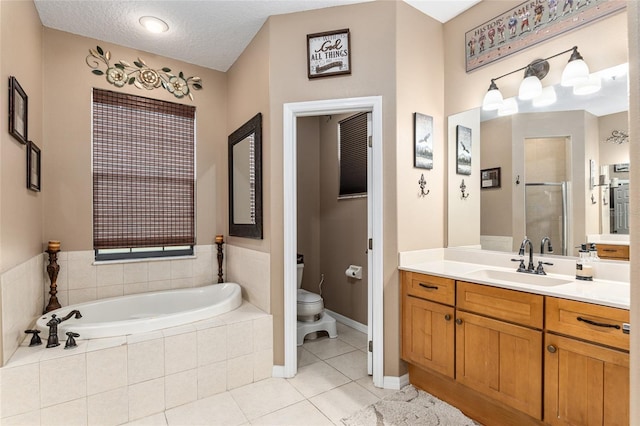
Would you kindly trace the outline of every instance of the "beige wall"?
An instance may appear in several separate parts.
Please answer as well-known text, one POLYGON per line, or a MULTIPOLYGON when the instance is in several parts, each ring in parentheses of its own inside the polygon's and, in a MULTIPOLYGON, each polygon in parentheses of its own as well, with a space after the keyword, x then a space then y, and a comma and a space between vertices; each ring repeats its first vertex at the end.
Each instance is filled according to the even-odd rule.
POLYGON ((123 60, 131 62, 140 56, 152 67, 168 67, 175 71, 182 71, 188 76, 202 77, 204 89, 193 93, 194 101, 178 99, 163 89, 148 91, 129 86, 116 90, 142 96, 196 106, 197 240, 199 244, 210 244, 216 233, 222 233, 224 224, 220 216, 221 205, 227 204, 217 200, 226 200, 222 187, 227 182, 226 141, 226 74, 167 58, 51 29, 45 28, 43 50, 45 68, 44 79, 45 90, 44 108, 47 112, 44 120, 45 136, 48 149, 43 156, 43 184, 48 189, 43 195, 47 213, 44 217, 45 239, 61 239, 63 251, 93 250, 92 231, 91 147, 91 95, 93 87, 114 90, 104 77, 92 74, 85 61, 89 49, 98 45, 111 52, 112 61, 123 60))
MULTIPOLYGON (((0 319, 5 315, 13 315, 10 320, 0 320, 0 365, 10 356, 18 341, 22 330, 30 325, 34 314, 43 309, 39 281, 33 279, 11 280, 10 276, 31 277, 32 268, 23 266, 29 263, 43 251, 43 196, 50 187, 50 183, 43 179, 41 186, 43 192, 34 192, 26 188, 26 146, 21 144, 8 133, 8 91, 3 89, 0 94, 0 150, 0 273, 13 272, 2 276, 0 299, 0 319), (16 289, 23 297, 19 300, 12 300, 12 296, 17 294, 16 289)), ((43 137, 43 90, 42 27, 33 2, 15 2, 1 1, 0 9, 0 80, 5 89, 10 75, 15 76, 28 97, 28 137, 41 149, 44 159, 50 151, 43 137)))
MULTIPOLYGON (((20 143, 8 133, 8 91, 4 88, 1 93, 0 110, 2 131, 0 131, 0 194, 2 201, 0 205, 0 271, 4 272, 43 251, 43 229, 42 225, 43 199, 52 188, 52 183, 43 176, 42 183, 42 193, 34 192, 26 188, 26 146, 20 143)), ((42 28, 33 2, 24 2, 2 1, 0 5, 2 11, 0 55, 2 59, 1 66, 1 79, 3 87, 7 84, 9 76, 14 75, 28 96, 28 138, 42 149, 43 173, 47 170, 46 159, 53 149, 43 137, 43 89, 42 28)))

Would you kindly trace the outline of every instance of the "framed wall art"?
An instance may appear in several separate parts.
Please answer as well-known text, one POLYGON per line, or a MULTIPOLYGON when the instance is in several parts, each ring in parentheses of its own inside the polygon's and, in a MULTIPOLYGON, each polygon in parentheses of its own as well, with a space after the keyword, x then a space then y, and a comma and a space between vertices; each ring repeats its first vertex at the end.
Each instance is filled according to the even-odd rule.
POLYGON ((456 150, 456 173, 462 175, 471 175, 472 147, 472 136, 471 129, 461 125, 456 125, 456 139, 457 143, 456 150))
POLYGON ((9 76, 9 133, 22 144, 26 144, 28 140, 28 98, 25 92, 22 88, 17 80, 14 76, 9 76))
POLYGON ((481 189, 497 188, 501 188, 501 170, 500 166, 495 168, 485 169, 481 170, 481 189))
POLYGON ((425 169, 433 169, 433 117, 416 112, 414 115, 414 167, 425 169))
POLYGON ((322 77, 351 74, 351 63, 350 34, 349 29, 342 29, 333 31, 311 34, 307 34, 307 53, 308 79, 322 77))
POLYGON ((40 193, 41 187, 41 151, 37 145, 32 141, 27 142, 27 188, 40 193))

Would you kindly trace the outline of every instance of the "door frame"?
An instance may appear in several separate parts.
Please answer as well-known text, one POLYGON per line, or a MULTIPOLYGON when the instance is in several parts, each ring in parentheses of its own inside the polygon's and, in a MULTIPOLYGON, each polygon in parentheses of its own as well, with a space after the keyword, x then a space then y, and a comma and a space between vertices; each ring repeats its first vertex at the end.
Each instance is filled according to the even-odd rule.
POLYGON ((372 187, 368 189, 368 195, 371 199, 368 210, 368 220, 372 225, 373 249, 368 252, 370 288, 369 307, 371 320, 368 325, 369 334, 373 339, 373 382, 376 387, 384 387, 383 340, 383 156, 382 133, 382 96, 364 97, 287 103, 283 104, 283 192, 284 204, 283 208, 284 228, 284 325, 285 361, 282 373, 284 377, 294 377, 297 372, 296 313, 296 300, 297 202, 297 156, 296 152, 297 134, 296 122, 299 117, 367 111, 372 112, 372 157, 370 163, 372 175, 372 187))

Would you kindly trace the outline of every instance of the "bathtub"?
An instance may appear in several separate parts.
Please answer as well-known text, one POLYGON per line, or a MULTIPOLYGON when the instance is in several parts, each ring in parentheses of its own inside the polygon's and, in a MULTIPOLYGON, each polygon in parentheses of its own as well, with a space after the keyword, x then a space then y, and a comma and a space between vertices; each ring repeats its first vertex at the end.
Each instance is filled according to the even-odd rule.
POLYGON ((82 339, 113 337, 148 332, 187 324, 192 322, 199 321, 234 310, 242 304, 241 287, 234 283, 221 283, 201 287, 145 293, 105 299, 68 306, 46 313, 37 320, 37 328, 43 331, 43 336, 48 334, 49 329, 46 324, 54 313, 59 318, 63 317, 73 310, 79 310, 83 316, 79 319, 71 318, 58 325, 58 336, 61 341, 69 330, 78 333, 82 339))

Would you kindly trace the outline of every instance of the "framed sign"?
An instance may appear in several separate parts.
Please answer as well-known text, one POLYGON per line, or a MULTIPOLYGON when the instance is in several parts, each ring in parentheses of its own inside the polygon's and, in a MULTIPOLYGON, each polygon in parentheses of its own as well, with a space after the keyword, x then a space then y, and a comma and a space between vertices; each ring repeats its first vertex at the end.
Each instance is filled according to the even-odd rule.
POLYGON ((22 144, 26 144, 28 140, 28 136, 27 132, 28 128, 28 97, 20 85, 15 77, 11 76, 9 78, 9 133, 22 144))
POLYGON ((496 168, 486 169, 481 170, 481 189, 496 188, 501 188, 501 167, 496 168))
POLYGON ((307 34, 307 53, 308 75, 309 79, 314 78, 347 74, 351 74, 351 66, 350 35, 349 28, 327 32, 311 34, 307 34))

